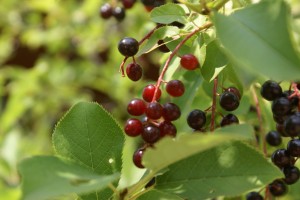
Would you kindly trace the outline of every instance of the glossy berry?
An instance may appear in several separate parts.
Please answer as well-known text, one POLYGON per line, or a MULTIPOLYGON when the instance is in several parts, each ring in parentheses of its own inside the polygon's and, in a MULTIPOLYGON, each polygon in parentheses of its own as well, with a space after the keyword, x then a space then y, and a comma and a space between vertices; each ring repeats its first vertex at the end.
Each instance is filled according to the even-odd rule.
POLYGON ((236 115, 232 114, 229 114, 225 115, 222 119, 220 123, 221 127, 222 127, 233 124, 238 124, 239 122, 239 121, 236 115))
POLYGON ((156 102, 152 102, 150 103, 146 106, 146 108, 145 113, 148 118, 153 119, 158 119, 162 117, 163 108, 160 103, 156 102))
POLYGON ((138 52, 139 48, 139 44, 137 40, 133 38, 129 37, 126 37, 121 40, 120 41, 118 45, 118 49, 121 54, 127 57, 133 56, 138 52))
POLYGON ((100 7, 100 15, 103 19, 107 19, 111 17, 113 13, 113 9, 111 5, 108 3, 106 3, 100 7))
POLYGON ((268 186, 270 193, 274 196, 281 196, 285 194, 286 194, 286 193, 288 189, 286 185, 283 181, 284 180, 278 179, 276 180, 275 180, 270 184, 268 186))
POLYGON ((181 113, 180 109, 176 104, 172 103, 167 103, 163 105, 163 114, 162 112, 163 118, 167 121, 172 121, 176 120, 180 117, 181 113))
POLYGON ((287 115, 279 116, 273 114, 273 118, 275 122, 279 124, 283 124, 285 120, 288 116, 287 115))
POLYGON ((277 132, 279 132, 282 137, 288 137, 290 136, 286 134, 284 129, 284 125, 282 124, 278 124, 277 122, 276 127, 277 132))
POLYGON ((129 79, 131 79, 133 81, 137 81, 141 79, 142 75, 142 69, 140 65, 136 63, 129 63, 131 64, 127 65, 126 69, 126 73, 129 79))
POLYGON ((296 136, 300 135, 300 116, 296 115, 292 115, 288 117, 284 122, 284 129, 285 133, 292 137, 296 137, 296 136))
POLYGON ((145 168, 142 164, 142 159, 145 149, 141 148, 139 149, 138 149, 134 152, 133 157, 133 163, 134 163, 136 167, 141 168, 145 168))
POLYGON ((183 83, 179 80, 172 80, 168 82, 166 86, 166 90, 168 94, 174 97, 178 97, 183 95, 185 91, 185 88, 183 83))
POLYGON ((137 0, 122 0, 123 7, 126 9, 128 9, 132 8, 136 1, 137 0))
POLYGON ((239 99, 240 100, 241 99, 241 95, 239 90, 235 87, 230 87, 226 89, 226 91, 234 93, 239 99))
POLYGON ((196 130, 199 130, 205 125, 206 121, 206 116, 205 112, 204 112, 200 110, 196 109, 192 111, 191 111, 188 116, 187 118, 187 122, 190 127, 196 130))
POLYGON ((141 135, 144 141, 148 143, 152 144, 159 140, 160 136, 160 129, 157 127, 151 124, 149 124, 144 127, 144 130, 141 135))
POLYGON ((289 99, 285 97, 281 97, 276 99, 272 102, 272 110, 273 114, 279 116, 283 116, 287 114, 290 110, 291 108, 289 99))
POLYGON ((272 146, 278 146, 282 143, 282 139, 280 133, 276 131, 271 131, 267 133, 265 137, 267 143, 272 146))
POLYGON ((289 141, 287 145, 287 150, 290 155, 294 157, 300 157, 300 140, 298 139, 293 139, 289 141))
POLYGON ((141 121, 137 119, 133 118, 129 119, 128 119, 125 125, 125 126, 124 130, 127 135, 133 137, 140 135, 143 131, 143 125, 141 121))
POLYGON ((144 101, 140 99, 134 99, 128 104, 127 109, 128 113, 134 116, 139 116, 144 114, 146 107, 146 105, 144 101))
MULTIPOLYGON (((154 86, 156 85, 150 84, 146 86, 143 90, 142 95, 143 99, 147 102, 151 102, 153 98, 156 87, 154 86)), ((161 96, 161 91, 162 90, 158 89, 157 94, 155 100, 159 100, 159 99, 161 96)))
POLYGON ((116 6, 118 7, 113 8, 112 14, 115 18, 116 19, 119 21, 122 21, 125 17, 125 9, 122 7, 116 6))
POLYGON ((279 149, 274 152, 273 153, 271 157, 272 162, 277 166, 280 168, 282 168, 282 167, 291 165, 293 161, 293 159, 287 150, 283 149, 279 149))
POLYGON ((261 93, 262 97, 266 99, 267 100, 272 101, 278 98, 282 95, 282 89, 280 85, 276 82, 271 80, 268 80, 262 85, 260 93, 261 93))
POLYGON ((160 50, 158 51, 162 51, 160 52, 166 53, 170 52, 169 48, 165 45, 163 40, 158 40, 157 44, 159 45, 158 49, 160 50))
POLYGON ((226 91, 221 94, 220 99, 219 101, 222 108, 227 111, 232 111, 238 108, 239 104, 239 100, 238 96, 231 92, 228 92, 226 91))
POLYGON ((286 166, 288 167, 284 167, 283 170, 284 176, 285 174, 284 182, 289 185, 292 184, 296 183, 299 180, 300 176, 300 172, 298 168, 294 166, 286 166))
POLYGON ((177 128, 176 130, 175 124, 174 126, 171 122, 165 121, 164 121, 160 123, 159 126, 160 132, 160 136, 161 138, 165 136, 168 136, 175 137, 177 133, 177 128))
POLYGON ((246 200, 263 200, 263 197, 257 192, 251 192, 246 195, 246 200))
POLYGON ((194 70, 198 68, 199 67, 199 63, 197 58, 192 54, 186 54, 181 57, 180 63, 182 67, 188 70, 194 70))
MULTIPOLYGON (((291 106, 294 108, 296 108, 298 106, 299 102, 299 98, 297 96, 293 96, 293 97, 289 99, 290 101, 291 106)), ((282 97, 287 97, 287 98, 295 92, 292 90, 286 90, 288 91, 284 91, 282 94, 282 97)))

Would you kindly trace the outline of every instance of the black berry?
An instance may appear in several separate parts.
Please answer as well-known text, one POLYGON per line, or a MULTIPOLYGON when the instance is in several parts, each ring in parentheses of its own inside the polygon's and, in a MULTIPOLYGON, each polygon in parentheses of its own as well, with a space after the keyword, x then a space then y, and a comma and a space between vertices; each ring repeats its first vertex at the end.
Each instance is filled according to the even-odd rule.
POLYGON ((225 115, 222 119, 220 123, 221 127, 222 127, 233 124, 238 124, 239 122, 239 121, 236 115, 232 114, 229 114, 225 115))
POLYGON ((284 129, 285 133, 292 137, 294 137, 300 135, 300 116, 296 115, 291 115, 291 116, 287 118, 284 122, 284 129))
POLYGON ((283 116, 287 114, 290 110, 291 108, 289 99, 285 97, 281 97, 276 99, 272 102, 272 110, 273 114, 279 116, 283 116))
POLYGON ((160 136, 160 129, 157 127, 151 124, 149 124, 144 127, 144 130, 141 135, 144 141, 148 143, 152 144, 159 140, 160 136))
POLYGON ((113 8, 112 7, 109 3, 106 3, 100 7, 100 15, 103 19, 107 19, 111 17, 113 12, 113 8))
POLYGON ((298 139, 293 139, 289 141, 287 145, 287 150, 290 155, 294 157, 300 157, 300 140, 298 139))
POLYGON ((230 87, 226 89, 226 91, 234 93, 239 99, 240 100, 241 99, 241 95, 239 90, 235 87, 230 87))
POLYGON ((286 193, 288 189, 286 185, 283 181, 284 180, 278 179, 274 181, 270 184, 268 186, 270 193, 274 196, 281 196, 285 194, 286 194, 286 193))
POLYGON ((274 164, 280 168, 282 168, 282 167, 291 165, 293 163, 293 159, 287 150, 283 149, 279 149, 272 153, 271 159, 274 164))
POLYGON ((139 44, 137 40, 133 38, 129 37, 126 37, 121 40, 120 41, 118 45, 118 49, 121 54, 128 57, 133 56, 138 52, 139 48, 139 44))
POLYGON ((164 119, 168 121, 172 121, 176 120, 180 117, 181 113, 180 109, 176 104, 172 103, 167 103, 163 105, 163 115, 164 119))
POLYGON ((170 52, 169 48, 165 45, 163 40, 158 40, 157 44, 159 45, 158 49, 160 49, 158 50, 164 53, 170 52))
POLYGON ((299 169, 297 167, 293 166, 286 166, 288 167, 284 167, 283 170, 284 176, 285 174, 284 182, 289 185, 292 184, 296 183, 299 179, 300 175, 299 169))
POLYGON ((129 63, 131 64, 127 65, 126 69, 126 73, 129 79, 131 79, 133 81, 137 81, 141 79, 142 75, 142 69, 140 65, 136 63, 129 63))
POLYGON ((190 127, 194 129, 199 130, 205 125, 206 121, 206 116, 205 112, 204 112, 200 110, 196 109, 192 111, 191 111, 188 116, 187 118, 187 122, 190 127))
POLYGON ((115 18, 116 19, 119 21, 122 21, 125 17, 125 9, 122 7, 117 6, 117 7, 114 8, 112 12, 112 14, 115 18))
POLYGON ((282 143, 282 139, 280 133, 276 131, 271 131, 267 133, 265 137, 266 140, 269 145, 274 146, 278 146, 282 143))
POLYGON ((246 195, 246 200, 263 200, 263 197, 257 192, 251 192, 246 195))
POLYGON ((266 99, 267 100, 272 101, 281 96, 282 94, 282 89, 280 85, 276 82, 271 80, 268 80, 262 85, 260 93, 261 93, 262 97, 266 99))
POLYGON ((164 121, 160 123, 159 126, 160 132, 160 136, 161 138, 165 136, 168 136, 175 137, 177 133, 177 128, 176 130, 175 124, 174 126, 171 122, 167 121, 164 121))
POLYGON ((227 111, 232 111, 238 108, 239 104, 239 100, 238 96, 231 92, 228 92, 226 91, 222 93, 220 97, 220 101, 219 101, 222 108, 226 110, 227 111))

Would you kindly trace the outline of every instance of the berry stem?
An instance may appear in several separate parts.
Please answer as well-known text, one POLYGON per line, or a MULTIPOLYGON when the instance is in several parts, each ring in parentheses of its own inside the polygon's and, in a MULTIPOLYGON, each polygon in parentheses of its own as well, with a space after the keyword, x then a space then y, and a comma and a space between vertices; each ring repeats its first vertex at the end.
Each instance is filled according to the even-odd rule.
POLYGON ((150 38, 151 36, 155 31, 157 29, 163 26, 163 24, 159 24, 157 25, 148 33, 139 41, 139 45, 141 45, 145 40, 150 38))
POLYGON ((130 57, 125 57, 122 62, 120 66, 119 72, 121 72, 123 78, 124 76, 125 78, 124 66, 126 62, 126 60, 130 57))
POLYGON ((153 97, 152 101, 153 103, 156 99, 157 93, 160 86, 163 81, 163 78, 167 70, 172 59, 176 54, 178 51, 188 39, 189 39, 195 34, 200 31, 208 28, 212 26, 213 24, 210 22, 208 22, 202 26, 199 27, 187 35, 176 47, 170 55, 165 64, 160 75, 156 84, 156 88, 153 97))
MULTIPOLYGON (((297 87, 297 83, 293 82, 292 81, 291 87, 293 88, 294 92, 294 93, 289 96, 288 99, 290 99, 295 96, 297 96, 300 100, 300 91, 297 87)), ((298 111, 300 111, 300 102, 299 100, 298 107, 298 111)))
POLYGON ((216 106, 217 90, 218 81, 218 77, 217 76, 214 80, 213 92, 212 97, 213 103, 212 101, 211 112, 211 118, 210 131, 213 132, 215 127, 215 120, 216 106))

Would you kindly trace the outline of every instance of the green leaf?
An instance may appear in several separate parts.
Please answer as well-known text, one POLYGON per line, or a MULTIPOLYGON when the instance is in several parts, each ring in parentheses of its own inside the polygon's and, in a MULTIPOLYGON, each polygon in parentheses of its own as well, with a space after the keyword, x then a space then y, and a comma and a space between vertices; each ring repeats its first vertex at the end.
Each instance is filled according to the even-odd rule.
POLYGON ((289 12, 286 3, 281 0, 274 0, 272 1, 262 1, 259 3, 244 9, 239 10, 229 16, 225 16, 221 14, 215 13, 214 19, 217 35, 225 49, 225 53, 235 65, 241 67, 245 70, 251 71, 251 73, 262 74, 276 80, 291 80, 299 78, 300 70, 300 61, 298 52, 296 52, 294 42, 291 37, 291 33, 289 19, 289 12))
POLYGON ((250 190, 262 187, 277 178, 282 177, 282 174, 280 170, 265 159, 262 154, 261 154, 251 147, 239 141, 216 146, 212 149, 199 153, 172 165, 169 167, 167 172, 160 176, 157 176, 155 188, 164 192, 180 196, 191 200, 212 198, 220 196, 225 196, 229 197, 238 195, 250 190))
POLYGON ((164 24, 169 24, 176 21, 184 24, 187 22, 185 10, 180 6, 176 4, 170 3, 163 5, 153 9, 150 14, 150 17, 153 22, 164 24))
POLYGON ((120 174, 116 173, 109 175, 100 175, 93 172, 79 165, 74 164, 74 163, 51 156, 39 156, 27 159, 22 162, 19 167, 20 172, 23 178, 22 181, 23 200, 34 200, 38 199, 40 200, 52 198, 63 195, 74 193, 80 194, 94 191, 98 191, 107 187, 111 183, 115 181, 119 178, 120 174))
MULTIPOLYGON (((56 128, 53 135, 53 144, 57 154, 65 158, 70 159, 77 163, 86 167, 98 174, 111 174, 121 171, 122 161, 121 159, 122 155, 122 150, 124 142, 124 135, 122 130, 110 114, 105 111, 102 107, 95 103, 83 103, 83 102, 75 105, 63 118, 59 123, 56 128)), ((108 189, 103 191, 104 198, 101 194, 95 193, 94 199, 99 199, 95 196, 101 196, 101 199, 111 196, 112 192, 108 189)))
POLYGON ((208 133, 207 135, 199 134, 182 134, 179 138, 175 140, 171 138, 166 138, 161 140, 156 144, 154 149, 148 149, 143 157, 143 163, 145 167, 154 171, 158 171, 172 164, 195 154, 208 149, 219 145, 225 142, 232 140, 238 140, 253 139, 253 128, 249 125, 243 124, 241 125, 234 125, 220 129, 219 129, 214 133, 208 133))
POLYGON ((201 71, 202 75, 206 81, 212 81, 226 66, 226 65, 228 62, 226 57, 222 51, 220 51, 219 47, 216 41, 213 41, 209 43, 206 48, 206 56, 205 61, 202 67, 201 66, 201 71))

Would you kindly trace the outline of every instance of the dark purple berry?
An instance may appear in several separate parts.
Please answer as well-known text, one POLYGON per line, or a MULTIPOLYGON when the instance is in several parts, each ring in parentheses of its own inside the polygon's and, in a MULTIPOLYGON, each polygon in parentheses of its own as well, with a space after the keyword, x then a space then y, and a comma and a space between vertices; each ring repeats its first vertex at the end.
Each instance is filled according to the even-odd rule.
POLYGON ((241 99, 241 95, 239 90, 235 87, 230 87, 226 89, 226 91, 234 93, 239 99, 240 100, 241 99))
POLYGON ((231 92, 228 92, 226 91, 222 93, 220 97, 220 101, 219 101, 222 108, 226 110, 227 111, 232 111, 238 108, 239 104, 239 100, 238 96, 231 92))
POLYGON ((187 118, 187 122, 190 127, 194 129, 199 130, 205 125, 206 121, 206 116, 205 112, 204 112, 200 110, 196 109, 192 111, 191 111, 188 116, 187 118))
POLYGON ((287 114, 291 109, 291 107, 289 99, 285 97, 281 97, 276 99, 272 102, 272 111, 274 115, 279 116, 283 116, 287 114))
POLYGON ((172 121, 176 120, 180 117, 181 113, 180 109, 176 104, 172 103, 167 103, 163 105, 163 115, 164 119, 168 121, 172 121))
POLYGON ((131 79, 133 81, 137 81, 141 79, 142 75, 142 69, 140 65, 136 63, 129 63, 131 64, 127 65, 126 69, 126 73, 129 79, 131 79))
POLYGON ((139 44, 137 40, 133 38, 127 37, 126 37, 121 40, 120 41, 118 45, 118 49, 121 54, 127 57, 133 56, 138 52, 139 48, 139 44))
POLYGON ((117 7, 114 8, 112 12, 112 14, 118 21, 122 21, 125 17, 126 13, 125 15, 125 9, 122 7, 117 6, 117 7))
POLYGON ((133 118, 129 119, 128 119, 125 125, 125 126, 124 130, 127 135, 133 137, 140 135, 143 131, 143 125, 141 121, 137 119, 133 118))
POLYGON ((246 200, 263 200, 263 197, 257 192, 251 192, 246 195, 246 200))
POLYGON ((139 149, 138 149, 134 152, 133 157, 133 163, 134 163, 136 167, 141 168, 145 168, 142 163, 142 159, 145 149, 141 148, 139 149))
POLYGON ((284 129, 285 133, 292 137, 296 137, 296 136, 300 135, 300 116, 296 115, 292 115, 288 117, 284 122, 284 129))
POLYGON ((222 127, 233 124, 238 124, 239 122, 238 117, 233 114, 228 114, 226 115, 222 118, 220 125, 222 126, 220 127, 222 127))
POLYGON ((132 8, 136 1, 137 0, 122 0, 122 3, 125 9, 129 9, 132 8))
POLYGON ((166 90, 168 94, 174 97, 177 97, 182 96, 185 91, 185 88, 183 83, 179 80, 172 80, 168 82, 166 86, 166 90))
POLYGON ((100 7, 100 15, 103 19, 107 19, 111 17, 113 12, 113 8, 112 7, 109 3, 106 3, 100 7))
POLYGON ((141 135, 144 141, 148 143, 152 144, 159 140, 160 136, 160 129, 157 127, 151 124, 149 124, 144 127, 144 130, 141 135))
POLYGON ((146 107, 145 113, 147 117, 154 120, 157 119, 161 118, 163 110, 163 108, 160 103, 156 102, 153 102, 149 103, 146 107))
POLYGON ((267 133, 265 137, 266 140, 269 145, 274 146, 278 146, 282 143, 282 139, 280 133, 276 131, 271 131, 267 133))
MULTIPOLYGON (((289 98, 291 106, 293 107, 291 108, 296 108, 298 106, 299 102, 299 98, 296 96, 291 97, 293 98, 289 98)), ((286 90, 288 91, 284 91, 282 94, 282 97, 286 97, 287 98, 295 92, 292 90, 286 90)))
POLYGON ((284 167, 283 170, 284 176, 285 174, 284 182, 289 185, 292 184, 296 183, 299 179, 300 177, 300 173, 298 168, 294 166, 286 166, 288 167, 284 167))
POLYGON ((144 101, 140 99, 134 99, 128 104, 127 109, 128 113, 134 116, 139 116, 144 114, 146 107, 146 105, 144 101))
POLYGON ((278 179, 276 180, 275 180, 270 184, 268 186, 270 193, 274 196, 281 196, 285 194, 286 194, 288 189, 286 185, 283 181, 284 180, 278 179))
POLYGON ((164 121, 160 123, 159 126, 160 132, 160 136, 161 138, 165 136, 168 136, 175 137, 177 133, 177 129, 176 128, 172 123, 167 121, 164 121))
POLYGON ((286 134, 284 129, 284 125, 282 124, 278 124, 277 122, 276 127, 276 129, 280 134, 282 137, 288 137, 290 136, 286 134))
POLYGON ((262 97, 269 101, 272 101, 278 98, 282 95, 282 89, 280 85, 276 82, 271 80, 268 80, 262 85, 260 93, 261 93, 262 97))
POLYGON ((287 150, 290 155, 294 157, 300 157, 300 140, 298 139, 293 139, 289 141, 287 145, 287 150))
POLYGON ((293 163, 293 159, 287 150, 283 149, 279 149, 275 151, 274 151, 271 157, 272 162, 277 166, 280 168, 282 168, 282 167, 291 165, 293 163))
POLYGON ((158 40, 157 44, 159 45, 158 49, 160 50, 158 51, 162 51, 160 52, 166 53, 170 52, 169 48, 165 45, 163 40, 158 40))

